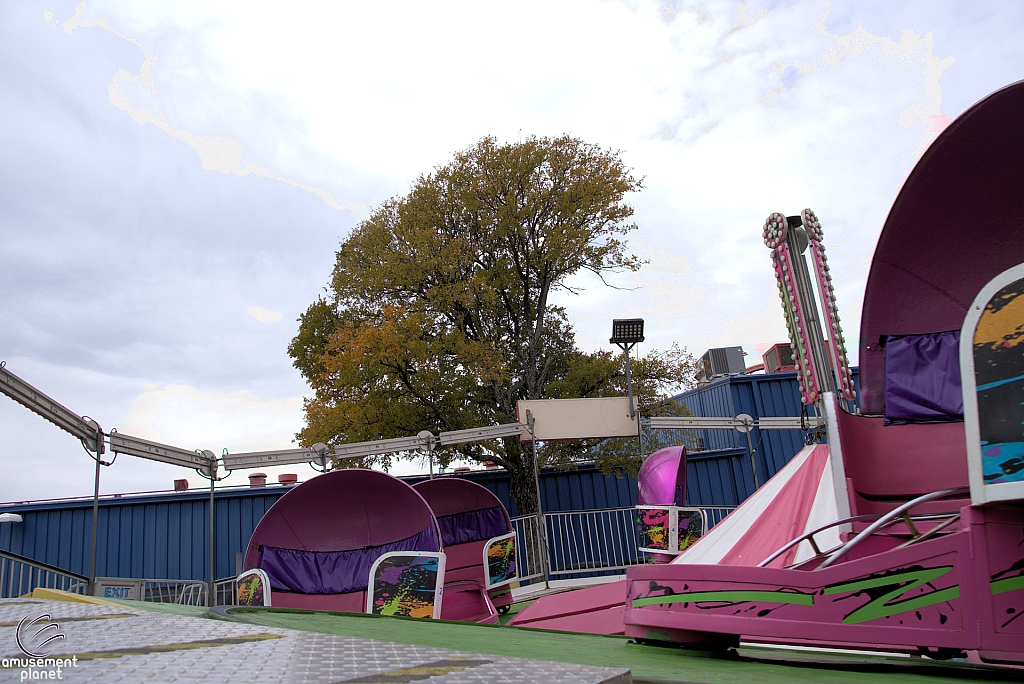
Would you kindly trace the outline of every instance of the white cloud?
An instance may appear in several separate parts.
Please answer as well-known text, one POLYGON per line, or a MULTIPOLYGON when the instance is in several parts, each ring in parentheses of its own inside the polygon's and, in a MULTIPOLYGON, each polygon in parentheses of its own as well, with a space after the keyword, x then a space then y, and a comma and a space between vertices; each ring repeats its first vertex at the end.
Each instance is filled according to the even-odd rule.
POLYGON ((108 18, 104 17, 91 20, 81 20, 87 5, 85 0, 76 6, 76 13, 63 24, 64 31, 71 36, 76 28, 100 27, 137 46, 144 53, 144 61, 138 75, 133 74, 122 68, 115 73, 108 89, 110 103, 127 114, 140 125, 151 124, 163 132, 193 148, 198 154, 203 169, 239 176, 254 175, 285 183, 316 195, 326 204, 334 209, 361 211, 367 209, 364 204, 357 202, 339 203, 327 189, 321 186, 314 187, 272 172, 257 162, 243 161, 244 148, 240 142, 228 136, 209 136, 192 133, 184 128, 171 125, 162 114, 158 114, 150 107, 135 105, 127 93, 126 84, 140 83, 156 94, 154 68, 158 62, 158 56, 147 49, 143 41, 129 37, 111 26, 108 18))
MULTIPOLYGON (((829 42, 825 49, 806 60, 797 59, 790 63, 779 61, 772 65, 772 69, 784 77, 787 68, 792 67, 802 76, 816 74, 826 69, 839 69, 846 61, 863 57, 873 53, 885 60, 896 59, 905 70, 920 73, 920 83, 925 87, 925 99, 901 111, 897 120, 901 127, 920 126, 921 134, 918 152, 922 151, 943 128, 935 120, 949 122, 941 113, 942 91, 939 81, 944 71, 952 66, 955 60, 953 56, 942 58, 934 55, 934 38, 932 32, 922 37, 913 30, 903 30, 898 43, 889 37, 872 34, 859 25, 855 31, 845 35, 832 34, 825 26, 825 21, 832 9, 830 1, 822 0, 823 9, 820 20, 812 29, 815 33, 827 38, 829 42)), ((777 106, 779 94, 795 90, 799 86, 798 82, 790 87, 781 82, 767 91, 760 101, 767 106, 777 106)))
MULTIPOLYGON (((117 426, 118 430, 131 435, 187 449, 209 449, 219 456, 225 447, 232 453, 295 448, 294 435, 303 427, 302 396, 265 399, 251 392, 242 390, 229 392, 207 391, 186 385, 166 385, 150 384, 133 400, 127 413, 117 426)), ((245 484, 247 473, 238 473, 226 484, 245 484)), ((285 471, 294 473, 299 466, 289 466, 285 471)), ((192 477, 191 471, 182 471, 192 477)), ((194 481, 201 482, 197 475, 194 481)))
POLYGON ((265 323, 272 324, 280 322, 284 316, 282 312, 273 311, 260 306, 248 306, 245 310, 250 316, 258 321, 265 323))

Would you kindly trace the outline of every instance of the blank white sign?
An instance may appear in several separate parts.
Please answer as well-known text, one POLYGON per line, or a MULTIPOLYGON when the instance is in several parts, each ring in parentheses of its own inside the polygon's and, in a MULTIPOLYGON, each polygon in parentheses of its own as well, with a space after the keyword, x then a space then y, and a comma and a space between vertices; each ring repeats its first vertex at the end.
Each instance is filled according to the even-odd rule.
MULTIPOLYGON (((527 400, 517 402, 517 416, 520 423, 527 424, 527 410, 531 412, 535 420, 535 432, 537 440, 560 440, 629 437, 636 436, 639 413, 632 420, 629 415, 629 397, 609 397, 605 398, 527 400)), ((521 438, 525 441, 530 439, 529 433, 524 431, 521 438)))

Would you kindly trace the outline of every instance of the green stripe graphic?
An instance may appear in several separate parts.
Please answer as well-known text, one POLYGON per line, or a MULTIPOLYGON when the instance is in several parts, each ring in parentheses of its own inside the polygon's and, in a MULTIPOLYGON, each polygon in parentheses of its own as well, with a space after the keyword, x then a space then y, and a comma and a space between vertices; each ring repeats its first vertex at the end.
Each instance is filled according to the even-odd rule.
POLYGON ((731 590, 719 591, 693 592, 661 596, 652 596, 635 599, 631 602, 634 608, 649 605, 664 605, 687 602, 703 602, 708 601, 737 602, 756 601, 804 605, 813 605, 813 594, 804 594, 791 592, 773 591, 739 590, 731 590))
POLYGON ((950 587, 902 601, 890 603, 906 593, 940 577, 952 570, 952 566, 941 567, 901 573, 884 577, 863 580, 826 587, 824 591, 825 596, 899 584, 903 584, 867 603, 844 618, 843 624, 855 624, 895 615, 959 598, 960 594, 959 586, 950 587))
POLYGON ((1024 575, 1017 576, 998 580, 991 582, 991 594, 996 595, 1015 590, 1024 589, 1024 575))

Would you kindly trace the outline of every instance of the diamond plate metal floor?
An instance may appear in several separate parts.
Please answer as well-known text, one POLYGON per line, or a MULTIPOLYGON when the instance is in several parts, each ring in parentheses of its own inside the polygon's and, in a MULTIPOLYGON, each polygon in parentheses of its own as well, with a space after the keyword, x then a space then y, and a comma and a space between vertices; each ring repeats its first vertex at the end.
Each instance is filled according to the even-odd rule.
POLYGON ((150 612, 131 608, 34 599, 0 600, 0 682, 61 681, 102 684, 125 683, 145 684, 207 682, 299 683, 386 682, 506 683, 549 682, 571 684, 627 684, 632 681, 628 670, 595 667, 480 654, 448 649, 407 645, 361 638, 302 632, 211 619, 150 612), (19 648, 18 636, 28 652, 41 654, 52 650, 48 658, 72 660, 64 667, 57 661, 34 666, 19 648), (29 626, 21 621, 43 615, 50 616, 29 626), (64 635, 45 644, 41 643, 57 633, 64 635))

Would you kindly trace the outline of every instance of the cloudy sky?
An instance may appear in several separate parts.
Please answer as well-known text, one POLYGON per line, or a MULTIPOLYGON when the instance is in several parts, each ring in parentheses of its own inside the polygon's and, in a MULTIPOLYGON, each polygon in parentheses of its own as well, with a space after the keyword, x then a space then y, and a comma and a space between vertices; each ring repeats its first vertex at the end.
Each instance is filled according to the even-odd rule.
MULTIPOLYGON (((301 403, 308 389, 285 352, 298 316, 326 285, 338 244, 369 210, 487 134, 503 140, 568 133, 621 153, 646 187, 632 199, 639 228, 630 245, 651 264, 612 290, 581 276, 582 295, 561 297, 585 349, 606 348, 611 317, 642 316, 648 321, 646 351, 676 342, 699 354, 711 346, 743 345, 752 358, 786 335, 760 225, 769 213, 813 208, 823 222, 841 313, 853 348, 870 256, 889 206, 921 152, 948 122, 991 91, 1024 77, 1024 4, 1012 2, 823 2, 639 2, 617 1, 302 4, 82 2, 0 2, 0 358, 19 376, 102 426, 187 448, 243 450, 287 447, 302 424, 301 403)), ((92 494, 91 462, 73 438, 0 396, 0 501, 92 494)), ((176 477, 202 482, 182 469, 123 457, 103 474, 102 492, 167 489, 176 477)), ((302 480, 313 473, 305 466, 292 466, 302 480)))

